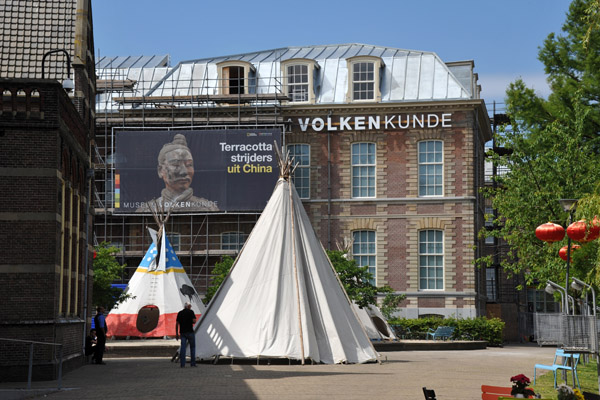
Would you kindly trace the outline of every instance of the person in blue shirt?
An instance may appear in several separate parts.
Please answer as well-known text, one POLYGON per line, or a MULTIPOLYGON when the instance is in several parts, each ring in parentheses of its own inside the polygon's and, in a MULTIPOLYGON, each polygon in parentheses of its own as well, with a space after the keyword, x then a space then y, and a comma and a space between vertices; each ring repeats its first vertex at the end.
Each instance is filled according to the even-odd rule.
POLYGON ((95 356, 95 363, 98 364, 103 365, 107 364, 103 361, 103 354, 105 349, 107 329, 107 326, 104 314, 104 307, 98 305, 97 309, 97 313, 94 319, 97 337, 97 342, 95 356))

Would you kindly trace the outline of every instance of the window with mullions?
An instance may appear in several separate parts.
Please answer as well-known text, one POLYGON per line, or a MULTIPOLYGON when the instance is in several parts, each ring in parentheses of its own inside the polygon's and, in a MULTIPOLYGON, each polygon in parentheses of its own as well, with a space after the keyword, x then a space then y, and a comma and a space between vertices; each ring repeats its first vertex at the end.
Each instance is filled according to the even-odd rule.
POLYGON ((486 270, 486 289, 487 297, 488 301, 493 302, 497 301, 498 297, 497 271, 497 267, 487 267, 486 270))
POLYGON ((371 284, 376 285, 376 236, 374 231, 364 230, 366 231, 353 231, 353 243, 352 252, 353 258, 357 263, 358 266, 362 267, 367 266, 369 272, 372 275, 371 284))
POLYGON ((352 172, 352 197, 354 198, 375 197, 375 185, 376 157, 376 148, 374 143, 354 143, 352 146, 351 156, 352 172))
POLYGON ((288 86, 287 89, 290 102, 309 102, 309 67, 305 64, 287 65, 287 82, 288 86))
POLYGON ((352 100, 375 100, 375 62, 356 62, 352 64, 352 100))
POLYGON ((444 286, 444 259, 443 236, 443 231, 439 230, 424 230, 419 232, 419 290, 443 290, 444 286))
POLYGON ((443 192, 443 142, 438 140, 433 140, 429 141, 422 141, 418 143, 418 163, 419 185, 419 196, 442 196, 443 192))
POLYGON ((287 146, 290 157, 294 159, 294 164, 298 164, 292 177, 292 180, 300 198, 306 199, 310 198, 310 146, 307 144, 291 144, 287 146))
POLYGON ((221 234, 221 250, 234 250, 239 251, 243 247, 244 243, 247 238, 247 234, 240 232, 226 232, 221 234))

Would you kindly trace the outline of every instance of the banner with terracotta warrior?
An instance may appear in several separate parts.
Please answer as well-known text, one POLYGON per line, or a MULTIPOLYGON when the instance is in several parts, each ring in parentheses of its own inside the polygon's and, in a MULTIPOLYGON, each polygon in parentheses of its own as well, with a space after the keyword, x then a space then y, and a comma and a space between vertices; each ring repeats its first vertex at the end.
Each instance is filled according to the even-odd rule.
POLYGON ((198 213, 228 211, 262 211, 278 178, 278 171, 274 145, 281 146, 281 131, 277 129, 230 129, 224 130, 116 131, 115 213, 148 213, 155 203, 175 213, 198 213))

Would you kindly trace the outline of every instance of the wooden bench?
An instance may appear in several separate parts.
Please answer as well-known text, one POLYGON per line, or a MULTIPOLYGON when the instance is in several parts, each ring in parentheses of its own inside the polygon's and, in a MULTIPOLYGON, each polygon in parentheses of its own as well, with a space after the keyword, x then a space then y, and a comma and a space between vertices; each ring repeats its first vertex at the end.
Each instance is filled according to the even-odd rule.
POLYGON ((427 338, 431 337, 433 340, 440 339, 450 339, 455 329, 454 327, 444 326, 439 326, 436 330, 430 329, 427 333, 427 338))
POLYGON ((488 385, 481 385, 482 395, 482 400, 497 400, 505 398, 513 398, 512 394, 511 396, 512 387, 504 387, 488 385))

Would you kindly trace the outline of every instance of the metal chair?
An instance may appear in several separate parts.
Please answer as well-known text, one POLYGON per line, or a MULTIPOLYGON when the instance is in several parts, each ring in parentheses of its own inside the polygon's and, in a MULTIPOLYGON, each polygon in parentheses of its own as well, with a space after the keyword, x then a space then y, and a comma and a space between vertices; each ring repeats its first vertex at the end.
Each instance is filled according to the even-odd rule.
POLYGON ((422 387, 425 398, 425 400, 437 400, 436 398, 435 391, 432 389, 427 389, 426 387, 422 387))

